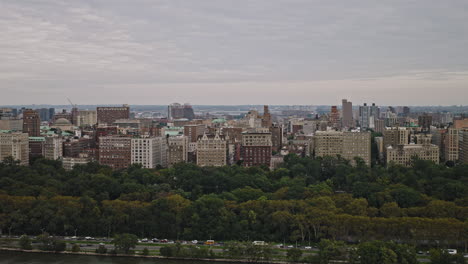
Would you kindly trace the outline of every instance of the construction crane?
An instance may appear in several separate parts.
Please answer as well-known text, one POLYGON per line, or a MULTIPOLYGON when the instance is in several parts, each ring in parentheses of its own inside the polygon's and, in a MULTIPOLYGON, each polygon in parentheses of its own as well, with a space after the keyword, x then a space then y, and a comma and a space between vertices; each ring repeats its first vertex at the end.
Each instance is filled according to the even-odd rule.
POLYGON ((69 102, 72 107, 72 109, 75 108, 77 108, 77 105, 72 103, 72 101, 67 97, 68 102, 69 102))

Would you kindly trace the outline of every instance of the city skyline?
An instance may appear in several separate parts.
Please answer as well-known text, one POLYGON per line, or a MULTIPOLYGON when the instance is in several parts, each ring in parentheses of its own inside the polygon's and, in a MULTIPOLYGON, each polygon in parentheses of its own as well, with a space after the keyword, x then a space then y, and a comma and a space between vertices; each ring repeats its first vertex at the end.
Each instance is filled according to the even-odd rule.
POLYGON ((37 2, 5 0, 0 3, 0 29, 4 32, 0 46, 0 105, 25 104, 66 104, 67 96, 77 104, 122 104, 161 105, 173 102, 189 102, 195 105, 225 105, 258 104, 283 105, 339 105, 343 97, 358 105, 368 101, 381 105, 464 105, 468 96, 468 65, 463 55, 468 42, 467 1, 394 1, 386 3, 367 0, 353 3, 346 1, 248 1, 235 6, 228 1, 181 2, 173 1, 113 1, 112 6, 103 1, 68 1, 46 0, 37 2))

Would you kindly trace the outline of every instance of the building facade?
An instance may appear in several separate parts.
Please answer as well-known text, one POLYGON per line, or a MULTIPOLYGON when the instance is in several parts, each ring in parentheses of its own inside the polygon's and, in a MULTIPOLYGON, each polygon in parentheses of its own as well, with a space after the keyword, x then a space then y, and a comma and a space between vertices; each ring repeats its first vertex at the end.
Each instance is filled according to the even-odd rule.
POLYGON ((386 158, 387 164, 395 164, 405 166, 410 166, 412 163, 412 159, 416 157, 423 160, 429 160, 435 163, 439 163, 439 149, 437 146, 430 144, 423 145, 417 144, 410 144, 406 145, 399 145, 395 147, 389 146, 386 151, 386 158))
POLYGON ((6 158, 11 156, 14 160, 18 160, 21 165, 29 165, 29 137, 27 133, 15 132, 0 132, 0 163, 6 158))
POLYGON ((145 168, 156 168, 158 165, 162 167, 167 167, 167 143, 165 138, 161 137, 150 137, 146 138, 132 138, 131 143, 131 164, 141 164, 145 168))
POLYGON ((76 123, 77 126, 94 126, 96 123, 97 125, 97 111, 91 110, 78 110, 77 114, 76 123))
POLYGON ((343 99, 342 102, 342 125, 343 127, 347 127, 349 128, 354 127, 353 115, 352 102, 348 101, 347 99, 343 99))
POLYGON ((121 119, 129 119, 130 117, 130 107, 125 105, 121 107, 97 107, 97 123, 99 124, 103 124, 112 125, 116 120, 121 119))
POLYGON ((272 136, 268 129, 264 130, 259 130, 252 132, 243 132, 242 136, 241 157, 243 166, 247 167, 265 165, 269 167, 271 166, 272 146, 272 136))
POLYGON ((32 137, 36 137, 40 136, 40 124, 41 122, 39 114, 37 111, 31 109, 27 109, 23 111, 23 132, 28 134, 28 135, 32 137))
POLYGON ((44 156, 46 159, 57 160, 62 158, 63 156, 63 144, 62 139, 61 137, 53 136, 47 136, 49 137, 45 137, 44 152, 44 156))
POLYGON ((349 160, 353 164, 355 163, 354 159, 357 157, 362 159, 368 166, 371 164, 371 132, 350 132, 328 131, 317 131, 314 137, 314 144, 315 156, 319 157, 332 156, 340 156, 345 159, 349 160))
POLYGON ((99 138, 99 150, 98 159, 100 164, 109 166, 114 169, 124 169, 128 167, 131 163, 131 138, 122 136, 103 136, 99 138))
POLYGON ((371 164, 371 132, 343 132, 343 146, 342 155, 344 159, 350 160, 353 165, 355 163, 354 158, 361 158, 369 167, 371 164))
POLYGON ((184 136, 188 137, 189 141, 189 142, 193 143, 197 142, 198 138, 204 134, 205 130, 205 125, 185 125, 184 128, 184 136))
POLYGON ((183 162, 187 162, 188 158, 188 137, 182 136, 174 136, 168 138, 168 164, 169 166, 173 166, 175 164, 183 162))
POLYGON ((197 165, 202 166, 216 166, 214 167, 225 166, 227 163, 227 143, 224 136, 217 133, 214 135, 209 135, 205 134, 199 137, 197 143, 196 155, 197 159, 197 165))

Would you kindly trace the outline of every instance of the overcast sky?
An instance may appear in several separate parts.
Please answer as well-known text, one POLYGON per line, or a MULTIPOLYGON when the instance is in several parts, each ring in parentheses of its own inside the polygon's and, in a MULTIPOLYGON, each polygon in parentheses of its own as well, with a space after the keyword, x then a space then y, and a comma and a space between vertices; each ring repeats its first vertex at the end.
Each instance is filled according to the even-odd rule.
POLYGON ((371 102, 384 105, 439 105, 468 104, 468 0, 462 0, 322 0, 160 0, 0 0, 0 104, 66 104, 68 96, 75 104, 165 104, 176 102, 198 104, 339 104, 342 98, 348 98, 356 104, 371 102))

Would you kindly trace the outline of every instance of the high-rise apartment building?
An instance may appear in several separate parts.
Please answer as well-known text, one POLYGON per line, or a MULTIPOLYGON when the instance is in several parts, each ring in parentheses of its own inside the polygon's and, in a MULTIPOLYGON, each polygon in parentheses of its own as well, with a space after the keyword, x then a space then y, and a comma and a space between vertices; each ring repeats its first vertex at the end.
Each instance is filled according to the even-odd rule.
POLYGON ((12 119, 16 118, 17 114, 17 109, 15 108, 0 108, 0 120, 5 120, 12 119))
POLYGON ((432 144, 432 136, 431 134, 423 133, 419 133, 414 136, 415 138, 415 143, 421 145, 427 145, 432 144))
POLYGON ((278 124, 273 124, 269 129, 269 130, 271 133, 272 147, 272 151, 274 151, 278 152, 281 150, 283 143, 283 128, 282 126, 278 124))
POLYGON ((364 105, 359 107, 359 124, 361 128, 361 129, 365 129, 370 128, 370 108, 365 102, 364 105))
POLYGON ((410 131, 404 127, 390 127, 392 128, 388 128, 383 132, 384 148, 386 148, 389 146, 397 147, 395 146, 399 145, 404 145, 409 144, 410 131))
POLYGON ((380 108, 374 104, 373 102, 371 106, 368 106, 365 102, 364 105, 359 107, 359 122, 361 129, 375 128, 374 121, 380 118, 380 108))
POLYGON ((449 127, 444 135, 444 142, 443 157, 445 161, 458 161, 459 159, 459 137, 460 129, 452 128, 454 127, 449 127))
POLYGON ((225 166, 227 162, 227 143, 225 139, 224 135, 219 135, 219 132, 214 135, 209 135, 205 134, 199 137, 197 143, 197 153, 196 158, 197 156, 197 165, 202 166, 214 166, 218 167, 221 166, 225 166))
POLYGON ((130 107, 127 105, 125 105, 121 107, 97 107, 97 123, 99 124, 103 124, 112 125, 116 120, 121 119, 129 119, 130 117, 130 107))
POLYGON ((27 133, 15 132, 0 132, 0 163, 7 157, 11 157, 15 160, 19 161, 21 165, 29 165, 29 137, 27 133))
POLYGON ((29 137, 29 159, 31 159, 37 157, 44 157, 45 141, 45 137, 29 137))
POLYGON ((371 132, 343 132, 343 142, 342 157, 346 159, 351 161, 352 164, 354 164, 354 158, 361 158, 369 167, 371 164, 371 132))
POLYGON ((468 129, 464 129, 460 132, 462 136, 461 147, 461 154, 460 161, 468 164, 468 129))
POLYGON ((342 126, 345 127, 349 128, 354 127, 353 115, 352 102, 348 101, 346 100, 348 99, 343 99, 342 102, 342 126))
POLYGON ((381 119, 378 119, 374 120, 374 127, 375 125, 374 131, 376 132, 383 133, 385 130, 385 121, 381 119))
POLYGON ((23 120, 21 119, 0 119, 0 130, 9 130, 18 132, 22 132, 23 130, 23 120))
POLYGON ((168 106, 168 120, 171 120, 185 118, 191 120, 195 118, 194 112, 192 106, 188 104, 186 104, 182 105, 178 103, 174 103, 168 106))
POLYGON ((55 109, 53 108, 43 108, 35 110, 39 113, 40 119, 42 121, 51 121, 55 113, 55 109))
POLYGON ((264 105, 264 112, 262 118, 262 127, 268 128, 272 126, 272 119, 271 115, 269 111, 269 107, 268 105, 264 105))
POLYGON ((380 108, 374 103, 373 102, 371 107, 370 105, 370 116, 374 117, 374 120, 380 118, 380 108))
POLYGON ((78 110, 76 120, 76 125, 79 126, 92 126, 96 124, 97 124, 97 111, 91 110, 78 110))
POLYGON ((131 164, 142 164, 144 168, 155 168, 159 165, 162 167, 167 167, 167 143, 165 138, 161 137, 149 137, 145 138, 132 138, 131 143, 131 164))
POLYGON ((184 128, 184 136, 188 137, 189 141, 190 142, 194 143, 197 142, 198 138, 204 134, 205 130, 205 125, 185 125, 184 128))
POLYGON ((242 137, 241 154, 241 158, 243 161, 242 165, 246 167, 256 166, 263 165, 270 167, 271 163, 272 149, 272 137, 271 132, 267 129, 257 129, 250 132, 243 132, 242 137))
POLYGON ((336 131, 316 131, 314 138, 315 150, 315 154, 317 157, 332 156, 342 155, 343 149, 343 133, 336 131))
POLYGON ((331 109, 329 117, 330 126, 334 128, 335 128, 339 129, 341 124, 340 119, 340 114, 338 110, 337 106, 331 106, 331 109))
POLYGON ((399 145, 395 147, 389 146, 386 150, 386 160, 388 165, 392 163, 405 166, 410 166, 413 158, 416 157, 423 160, 429 160, 435 163, 439 163, 439 149, 437 146, 430 144, 426 144, 422 145, 418 144, 409 144, 405 145, 399 145))
POLYGON ((37 111, 31 109, 27 109, 23 111, 23 132, 28 134, 28 135, 32 137, 36 137, 40 136, 40 124, 41 122, 39 114, 37 111))
POLYGON ((187 162, 188 158, 188 144, 189 142, 188 137, 184 136, 174 136, 168 138, 168 164, 169 166, 173 166, 175 164, 183 162, 187 162))
POLYGON ((98 159, 100 164, 109 166, 114 169, 123 169, 128 167, 131 163, 131 138, 122 136, 103 136, 99 138, 99 150, 98 159))
POLYGON ((402 113, 404 117, 406 117, 410 115, 410 108, 408 106, 404 106, 403 109, 403 113, 402 113))
POLYGON ((85 149, 91 148, 92 143, 93 143, 91 138, 86 138, 82 137, 84 138, 77 138, 79 139, 71 138, 68 139, 63 142, 63 156, 66 157, 79 157, 80 154, 84 152, 85 149))
POLYGON ((422 132, 429 132, 432 124, 432 116, 427 114, 427 113, 422 114, 424 115, 418 116, 418 123, 421 128, 422 128, 422 132))
POLYGON ((57 160, 63 157, 63 144, 62 139, 61 137, 53 136, 47 136, 49 137, 45 137, 44 152, 44 156, 46 159, 57 160))
POLYGON ((350 132, 328 131, 317 131, 314 137, 314 142, 315 154, 317 157, 332 156, 340 156, 348 160, 353 164, 356 157, 361 158, 369 166, 371 162, 371 132, 350 132))

